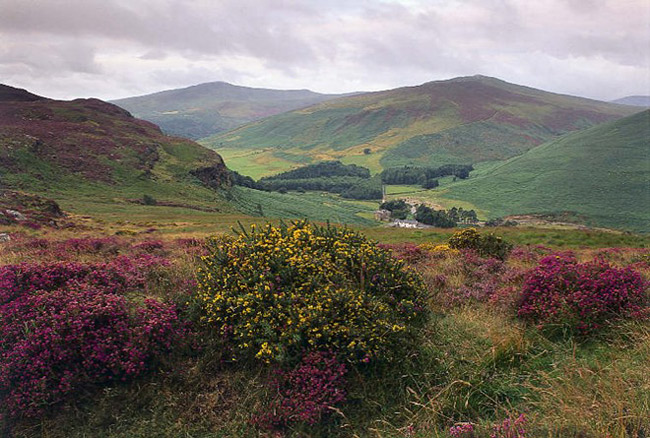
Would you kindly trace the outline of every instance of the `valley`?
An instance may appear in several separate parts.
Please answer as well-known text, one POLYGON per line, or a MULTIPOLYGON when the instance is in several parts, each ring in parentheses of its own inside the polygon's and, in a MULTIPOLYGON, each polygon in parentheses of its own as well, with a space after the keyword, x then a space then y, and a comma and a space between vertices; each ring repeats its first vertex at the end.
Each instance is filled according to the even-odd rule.
MULTIPOLYGON (((0 86, 0 430, 3 437, 85 438, 196 437, 530 438, 641 437, 650 431, 647 362, 650 352, 649 168, 650 110, 553 94, 484 77, 468 77, 394 90, 335 97, 299 92, 296 110, 268 99, 276 114, 236 127, 203 118, 200 123, 173 107, 177 94, 152 95, 148 114, 180 117, 162 129, 115 105, 95 99, 52 100, 9 86, 0 86), (401 228, 387 225, 397 219, 427 227, 401 228), (234 127, 196 142, 189 138, 234 127)), ((223 112, 205 91, 202 111, 223 112)), ((242 90, 212 84, 241 96, 242 90)))

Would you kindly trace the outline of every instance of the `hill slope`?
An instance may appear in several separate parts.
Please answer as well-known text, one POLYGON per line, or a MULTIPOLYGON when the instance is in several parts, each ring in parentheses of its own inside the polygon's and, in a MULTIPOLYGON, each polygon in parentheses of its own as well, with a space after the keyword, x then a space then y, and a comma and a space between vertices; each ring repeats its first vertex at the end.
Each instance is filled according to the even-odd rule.
POLYGON ((188 140, 163 135, 158 127, 148 122, 136 119, 123 109, 96 99, 79 99, 67 102, 47 99, 0 84, 0 188, 43 194, 56 200, 67 199, 91 199, 95 201, 118 202, 142 198, 146 194, 160 201, 214 207, 221 197, 212 189, 230 185, 229 175, 221 157, 216 153, 188 140))
POLYGON ((587 216, 591 223, 602 226, 648 232, 650 227, 650 134, 650 109, 626 118, 567 135, 533 149, 504 163, 486 174, 452 185, 443 196, 468 201, 481 208, 489 211, 492 217, 521 213, 539 213, 571 211, 587 216))
POLYGON ((308 106, 338 96, 315 93, 307 90, 278 90, 243 87, 223 82, 211 82, 180 89, 169 90, 148 95, 115 100, 111 102, 129 111, 137 117, 150 121, 158 125, 165 133, 196 139, 232 129, 253 121, 276 114, 308 106))
POLYGON ((646 107, 646 108, 650 107, 650 96, 642 96, 638 95, 636 96, 629 96, 614 100, 612 103, 622 104, 642 107, 646 107))
POLYGON ((559 135, 632 114, 637 110, 629 107, 541 91, 482 76, 476 76, 427 83, 417 86, 345 97, 321 103, 304 109, 278 115, 247 125, 230 132, 204 139, 200 142, 223 154, 235 170, 255 176, 273 173, 316 160, 335 159, 368 167, 375 171, 388 167, 408 164, 438 166, 446 164, 464 164, 511 158, 559 135))

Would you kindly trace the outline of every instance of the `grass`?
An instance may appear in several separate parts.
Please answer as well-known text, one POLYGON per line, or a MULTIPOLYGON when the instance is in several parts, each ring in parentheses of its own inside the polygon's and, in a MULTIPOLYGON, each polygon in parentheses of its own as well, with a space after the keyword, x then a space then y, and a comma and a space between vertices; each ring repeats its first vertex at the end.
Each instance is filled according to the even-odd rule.
POLYGON ((244 175, 250 176, 256 180, 262 177, 290 170, 299 166, 299 164, 279 158, 273 151, 268 150, 252 150, 233 148, 217 148, 218 152, 224 159, 230 168, 244 175))
MULTIPOLYGON (((429 280, 444 273, 452 285, 471 284, 461 256, 448 255, 411 263, 428 281, 433 316, 424 328, 424 343, 419 354, 389 366, 378 366, 370 372, 350 375, 349 403, 324 427, 297 427, 286 432, 287 437, 427 438, 448 436, 448 426, 462 422, 474 423, 478 438, 488 438, 492 425, 499 422, 509 413, 525 412, 528 419, 527 437, 573 438, 584 437, 639 437, 650 428, 650 376, 647 372, 647 361, 650 356, 650 326, 647 321, 621 322, 592 339, 547 338, 531 326, 524 325, 498 306, 485 302, 471 302, 454 306, 444 305, 444 291, 429 280)), ((78 399, 38 420, 20 422, 13 432, 15 437, 79 438, 92 436, 103 438, 188 437, 211 438, 269 436, 249 424, 250 413, 260 409, 267 394, 264 384, 269 375, 258 367, 224 361, 222 351, 208 342, 202 352, 173 354, 158 365, 157 371, 131 384, 119 384, 84 392, 78 399)), ((570 248, 581 235, 584 248, 576 251, 580 259, 592 259, 598 247, 650 242, 621 234, 594 233, 588 241, 583 233, 560 231, 551 233, 558 240, 556 248, 570 248), (606 240, 614 235, 622 240, 606 240)), ((447 231, 404 231, 373 228, 367 230, 372 238, 378 232, 384 241, 443 241, 447 231)), ((182 250, 172 249, 173 268, 158 280, 151 294, 167 294, 165 276, 191 276, 197 262, 182 250)), ((505 228, 496 230, 510 240, 539 242, 544 230, 510 230, 505 228)), ((12 242, 3 244, 1 263, 35 260, 29 250, 15 251, 12 242)), ((32 230, 32 236, 57 240, 80 235, 74 230, 32 230)), ((134 241, 162 238, 170 248, 177 235, 161 229, 157 233, 123 237, 134 241)), ((109 235, 116 223, 95 224, 96 229, 82 231, 82 235, 109 235)), ((626 265, 643 249, 619 254, 613 263, 626 265)), ((155 218, 155 207, 132 212, 138 219, 155 218)), ((508 269, 526 268, 535 263, 513 259, 507 262, 508 269)), ((159 219, 172 217, 164 208, 159 219)), ((641 271, 650 279, 650 269, 641 271)))
POLYGON ((234 187, 230 194, 230 201, 241 211, 250 215, 274 218, 299 219, 304 218, 314 221, 323 222, 329 221, 333 223, 366 226, 371 226, 377 223, 373 218, 373 213, 377 206, 377 202, 350 200, 344 199, 337 195, 317 192, 296 193, 292 192, 284 194, 273 192, 264 192, 241 187, 234 187))
POLYGON ((571 134, 540 146, 522 155, 446 188, 434 191, 442 198, 465 200, 488 212, 490 217, 496 217, 519 213, 544 213, 570 211, 587 216, 593 225, 647 232, 650 219, 646 205, 650 204, 650 192, 648 184, 648 139, 650 135, 650 111, 645 111, 636 115, 571 134))
MULTIPOLYGON (((629 247, 646 248, 650 246, 650 236, 602 231, 567 229, 542 229, 530 227, 499 227, 484 229, 480 232, 493 232, 516 244, 523 245, 541 245, 559 248, 572 248, 577 249, 594 247, 598 248, 621 247, 629 247)), ((452 229, 429 229, 417 230, 378 227, 363 229, 364 233, 376 241, 388 243, 408 242, 418 244, 429 242, 441 243, 447 240, 449 236, 458 230, 452 229)))

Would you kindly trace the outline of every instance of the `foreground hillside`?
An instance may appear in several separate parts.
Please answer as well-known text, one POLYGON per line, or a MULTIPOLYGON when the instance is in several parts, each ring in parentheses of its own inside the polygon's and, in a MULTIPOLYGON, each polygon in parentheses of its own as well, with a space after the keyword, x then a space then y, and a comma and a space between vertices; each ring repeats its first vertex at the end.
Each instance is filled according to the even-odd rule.
POLYGON ((650 110, 626 118, 567 135, 557 140, 544 144, 506 162, 483 174, 455 184, 444 190, 444 197, 467 201, 489 212, 490 217, 529 213, 554 213, 569 211, 585 216, 589 223, 607 227, 648 232, 650 228, 650 169, 648 165, 650 158, 650 110))
POLYGON ((304 107, 333 98, 338 96, 317 93, 306 90, 278 90, 242 87, 223 82, 211 82, 180 89, 175 89, 147 95, 116 100, 112 102, 138 117, 157 124, 166 133, 196 139, 233 129, 250 122, 276 114, 304 107))
POLYGON ((0 85, 0 187, 43 195, 68 204, 86 201, 113 203, 142 202, 215 208, 225 205, 215 190, 230 185, 229 175, 221 157, 216 153, 188 140, 163 135, 158 127, 148 122, 136 119, 123 109, 96 99, 79 99, 71 101, 57 101, 36 96, 26 91, 0 85))
POLYGON ((648 280, 650 276, 648 237, 595 232, 494 229, 504 240, 466 230, 456 235, 444 230, 371 230, 393 244, 378 245, 348 230, 293 224, 288 227, 246 226, 238 236, 220 234, 208 242, 195 234, 177 235, 129 224, 132 233, 115 236, 108 224, 98 221, 89 228, 35 231, 29 236, 12 225, 0 227, 12 240, 0 243, 0 433, 7 438, 241 437, 440 438, 558 438, 645 437, 650 429, 650 375, 646 372, 650 345, 648 280), (539 245, 550 237, 556 246, 539 245))
POLYGON ((520 154, 559 135, 632 114, 635 108, 551 93, 512 84, 489 77, 476 76, 427 83, 417 86, 340 98, 252 123, 230 132, 205 139, 200 142, 223 154, 234 169, 255 178, 314 161, 333 159, 362 165, 376 172, 383 168, 408 164, 436 166, 447 164, 474 164, 482 161, 506 159, 520 154))

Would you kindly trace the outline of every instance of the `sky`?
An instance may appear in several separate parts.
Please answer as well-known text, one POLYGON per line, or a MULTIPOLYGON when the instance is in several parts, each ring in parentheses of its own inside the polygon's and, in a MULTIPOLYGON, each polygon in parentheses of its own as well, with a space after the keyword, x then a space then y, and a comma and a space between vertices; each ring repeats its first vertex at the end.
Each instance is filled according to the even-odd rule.
POLYGON ((609 100, 630 95, 650 95, 650 1, 646 0, 0 0, 0 83, 27 89, 39 95, 61 99, 84 97, 115 99, 214 81, 223 81, 245 86, 280 89, 306 89, 326 93, 381 90, 462 76, 481 74, 545 90, 603 100, 609 100))

